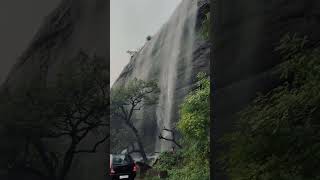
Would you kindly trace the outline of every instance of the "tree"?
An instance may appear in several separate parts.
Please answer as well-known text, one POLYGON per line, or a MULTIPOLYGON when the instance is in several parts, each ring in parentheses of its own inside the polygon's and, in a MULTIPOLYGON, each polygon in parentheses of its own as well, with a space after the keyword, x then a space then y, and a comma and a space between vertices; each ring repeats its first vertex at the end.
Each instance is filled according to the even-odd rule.
POLYGON ((145 107, 156 104, 157 101, 156 94, 159 93, 159 89, 155 81, 151 81, 147 82, 142 80, 135 79, 131 81, 125 86, 116 87, 112 89, 111 94, 111 113, 113 117, 121 119, 125 125, 131 129, 135 136, 138 144, 140 153, 144 161, 147 162, 147 158, 139 132, 134 123, 135 118, 134 115, 145 107))
POLYGON ((128 50, 127 52, 131 57, 131 58, 135 56, 138 52, 139 51, 133 50, 128 50))
MULTIPOLYGON (((161 171, 168 171, 169 176, 168 179, 173 180, 187 179, 188 180, 210 180, 209 171, 209 155, 210 151, 209 147, 210 119, 209 111, 210 111, 209 101, 210 93, 210 81, 205 73, 199 73, 197 77, 198 80, 197 87, 186 96, 180 107, 180 118, 177 124, 177 131, 182 134, 180 141, 182 143, 183 147, 179 149, 174 153, 167 152, 163 152, 159 155, 159 159, 154 168, 161 171)), ((173 141, 174 138, 167 140, 173 141)), ((167 128, 171 133, 173 131, 167 128)))
POLYGON ((149 41, 152 39, 152 35, 151 37, 150 35, 146 37, 146 40, 149 41))
POLYGON ((226 155, 226 164, 231 179, 240 180, 246 179, 261 180, 279 179, 283 180, 320 179, 319 169, 320 159, 320 133, 319 129, 320 105, 320 64, 319 60, 320 56, 320 48, 311 44, 304 38, 286 36, 281 40, 281 44, 277 49, 283 57, 284 62, 280 68, 282 84, 265 94, 261 94, 247 107, 240 112, 237 131, 227 137, 226 143, 230 146, 230 151, 226 155))
POLYGON ((179 179, 184 176, 187 179, 194 180, 198 179, 205 180, 209 180, 209 174, 210 134, 210 105, 209 101, 210 93, 210 81, 205 73, 199 73, 197 76, 198 81, 197 88, 189 93, 180 107, 180 119, 177 125, 178 131, 182 134, 183 150, 183 154, 184 161, 183 168, 179 169, 172 173, 172 179, 179 179), (199 169, 200 166, 204 168, 199 169))
POLYGON ((8 94, 8 100, 1 103, 3 107, 1 114, 5 118, 4 125, 7 127, 9 136, 16 136, 25 142, 25 148, 16 156, 21 158, 15 159, 11 163, 11 169, 23 169, 39 176, 44 179, 57 180, 64 180, 69 172, 75 157, 82 153, 95 153, 101 144, 107 141, 109 137, 108 129, 109 125, 107 120, 109 101, 109 80, 107 64, 103 58, 95 57, 90 57, 81 51, 78 56, 60 73, 57 82, 44 87, 34 87, 18 94, 8 94), (94 136, 97 142, 83 147, 82 142, 91 136, 94 136), (49 140, 54 147, 56 142, 64 142, 63 146, 56 149, 48 148, 49 140))

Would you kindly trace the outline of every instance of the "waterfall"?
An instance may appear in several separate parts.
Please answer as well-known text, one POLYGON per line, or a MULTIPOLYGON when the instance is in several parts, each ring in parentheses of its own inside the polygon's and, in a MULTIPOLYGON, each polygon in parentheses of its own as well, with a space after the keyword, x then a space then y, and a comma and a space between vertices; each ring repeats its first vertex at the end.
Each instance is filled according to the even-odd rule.
MULTIPOLYGON (((157 109, 157 118, 158 130, 160 130, 164 127, 170 129, 174 129, 173 123, 178 121, 173 119, 174 113, 178 112, 173 112, 174 108, 173 107, 175 103, 175 92, 178 81, 189 81, 191 74, 190 70, 192 59, 194 38, 195 34, 195 26, 197 11, 197 1, 188 0, 184 0, 177 9, 173 15, 171 19, 165 27, 166 36, 163 37, 164 45, 165 46, 162 50, 160 55, 159 55, 164 62, 160 73, 159 80, 159 84, 162 91, 159 100, 159 106, 157 109), (178 66, 183 66, 185 69, 184 77, 178 79, 178 66)), ((169 148, 173 145, 169 142, 163 140, 155 144, 159 146, 155 148, 161 151, 170 149, 169 148)), ((164 137, 171 138, 171 134, 165 131, 161 132, 164 137)), ((156 137, 158 142, 160 140, 156 137)))
MULTIPOLYGON (((180 102, 176 101, 182 97, 176 98, 178 88, 179 90, 179 95, 183 94, 184 96, 188 91, 188 86, 191 80, 194 44, 196 37, 196 24, 198 8, 198 0, 182 0, 182 1, 171 16, 168 22, 163 25, 159 32, 154 35, 132 58, 130 63, 126 67, 115 84, 127 83, 129 79, 136 78, 146 80, 156 80, 161 91, 159 95, 159 101, 156 107, 155 106, 151 112, 150 109, 145 109, 144 112, 138 114, 136 118, 142 120, 135 125, 139 128, 143 129, 147 128, 144 126, 147 121, 156 121, 155 126, 152 126, 153 136, 154 140, 151 142, 155 144, 155 151, 164 151, 169 149, 173 146, 170 141, 159 140, 158 135, 163 128, 174 129, 174 125, 178 120, 178 108, 180 102), (146 118, 145 116, 155 116, 146 118)), ((163 133, 163 137, 171 138, 171 133, 163 133)))

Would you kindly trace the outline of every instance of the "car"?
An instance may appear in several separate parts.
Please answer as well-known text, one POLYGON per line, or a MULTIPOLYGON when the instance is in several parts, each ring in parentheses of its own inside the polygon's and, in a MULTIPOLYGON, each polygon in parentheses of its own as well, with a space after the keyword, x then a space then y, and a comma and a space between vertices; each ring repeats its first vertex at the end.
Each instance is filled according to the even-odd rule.
POLYGON ((110 167, 109 176, 110 176, 112 180, 120 180, 125 179, 130 180, 134 180, 136 176, 137 170, 137 166, 134 161, 132 157, 128 154, 110 154, 110 167))

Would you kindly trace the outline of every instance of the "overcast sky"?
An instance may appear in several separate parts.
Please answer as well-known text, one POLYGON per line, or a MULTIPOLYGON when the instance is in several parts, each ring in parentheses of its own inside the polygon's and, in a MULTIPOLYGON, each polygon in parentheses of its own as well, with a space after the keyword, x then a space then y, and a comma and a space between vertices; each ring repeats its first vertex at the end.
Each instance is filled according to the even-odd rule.
POLYGON ((115 81, 121 72, 124 67, 129 61, 130 56, 125 52, 128 50, 135 50, 143 45, 148 35, 152 35, 156 33, 161 27, 169 18, 181 0, 111 0, 111 25, 110 23, 111 30, 110 34, 111 38, 110 46, 111 72, 111 84, 115 81))
POLYGON ((27 47, 35 33, 36 33, 44 17, 52 11, 58 4, 61 0, 0 0, 0 83, 2 81, 16 60, 27 47))

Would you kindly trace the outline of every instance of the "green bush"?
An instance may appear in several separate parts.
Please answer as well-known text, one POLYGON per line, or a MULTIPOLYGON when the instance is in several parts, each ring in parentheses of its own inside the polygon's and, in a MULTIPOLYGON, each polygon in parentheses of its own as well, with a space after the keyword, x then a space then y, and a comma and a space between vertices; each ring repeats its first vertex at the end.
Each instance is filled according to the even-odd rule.
POLYGON ((158 163, 154 168, 160 171, 164 170, 168 170, 169 180, 209 180, 209 118, 209 105, 210 81, 203 72, 198 75, 198 87, 187 96, 181 106, 180 111, 180 120, 177 125, 179 131, 182 135, 182 142, 183 148, 174 153, 169 152, 165 152, 160 155, 158 163))
POLYGON ((198 76, 199 81, 198 84, 198 88, 189 94, 185 99, 185 100, 181 106, 180 111, 180 120, 178 123, 178 129, 188 141, 198 141, 206 143, 208 139, 209 129, 209 104, 210 84, 209 79, 206 78, 205 74, 201 73, 198 76))
POLYGON ((227 138, 227 143, 230 143, 231 149, 225 159, 231 180, 320 180, 319 164, 320 166, 320 120, 320 47, 307 48, 306 38, 300 38, 287 36, 281 40, 281 44, 277 49, 282 54, 284 62, 281 68, 282 72, 281 77, 283 84, 264 95, 257 97, 251 105, 238 114, 240 118, 238 125, 238 130, 227 138))
POLYGON ((176 152, 178 153, 165 152, 161 153, 158 158, 158 163, 155 168, 160 171, 169 170, 171 170, 178 166, 181 160, 182 160, 181 151, 176 152))

